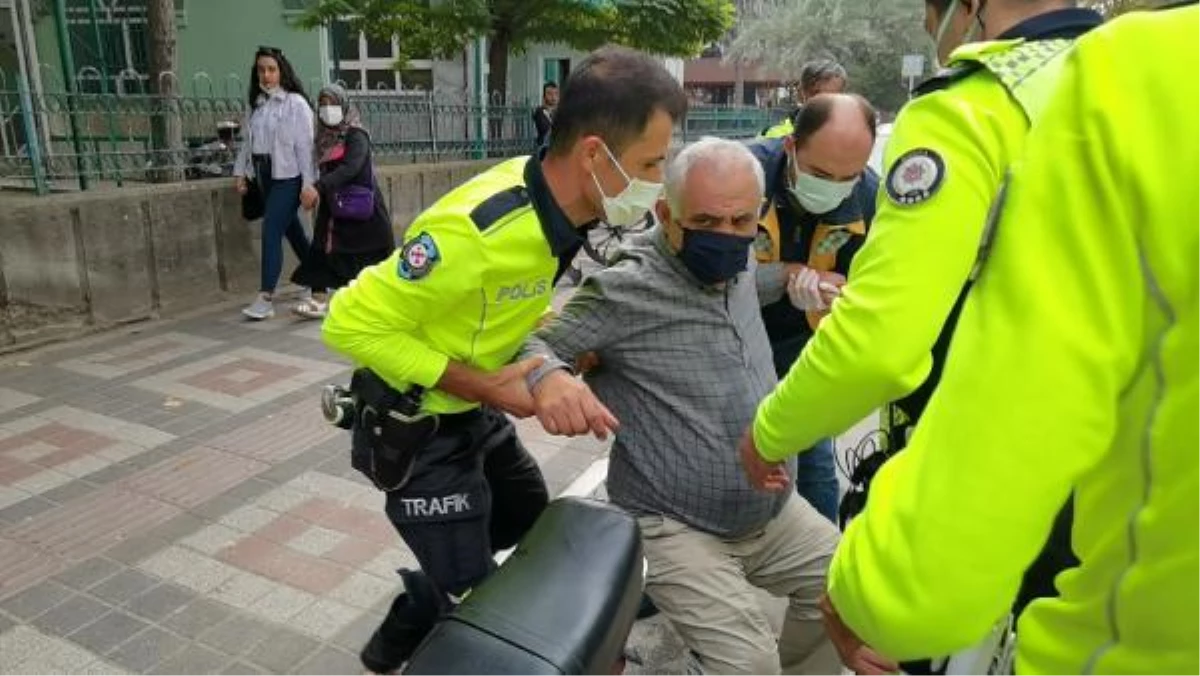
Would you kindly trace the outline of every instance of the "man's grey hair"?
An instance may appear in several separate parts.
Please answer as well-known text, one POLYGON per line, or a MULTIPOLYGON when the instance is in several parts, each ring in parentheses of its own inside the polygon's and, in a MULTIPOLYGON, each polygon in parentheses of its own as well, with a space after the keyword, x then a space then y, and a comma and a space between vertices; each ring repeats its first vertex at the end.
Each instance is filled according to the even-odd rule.
POLYGON ((751 171, 756 179, 759 198, 765 193, 765 177, 763 169, 759 161, 743 143, 714 137, 704 137, 699 140, 683 148, 670 161, 667 167, 665 181, 665 194, 668 205, 673 215, 678 216, 681 212, 682 193, 688 177, 692 169, 699 165, 711 165, 714 170, 722 173, 743 170, 751 171))
POLYGON ((807 62, 802 67, 800 75, 800 88, 802 92, 808 92, 821 83, 829 80, 840 79, 844 82, 848 79, 846 71, 838 62, 828 59, 820 59, 807 62))

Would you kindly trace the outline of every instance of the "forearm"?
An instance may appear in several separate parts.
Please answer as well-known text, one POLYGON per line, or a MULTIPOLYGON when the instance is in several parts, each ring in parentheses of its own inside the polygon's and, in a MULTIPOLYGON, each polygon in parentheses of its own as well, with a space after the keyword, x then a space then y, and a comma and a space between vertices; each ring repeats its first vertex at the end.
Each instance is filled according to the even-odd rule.
POLYGON ((588 278, 559 314, 552 317, 527 339, 521 350, 521 358, 542 356, 546 361, 526 377, 531 388, 548 374, 556 370, 572 370, 569 363, 587 352, 600 352, 606 346, 620 342, 624 324, 616 319, 617 307, 629 308, 627 299, 612 288, 626 283, 621 274, 603 270, 588 278))
POLYGON ((767 263, 758 265, 756 269, 755 278, 759 301, 760 305, 764 306, 772 304, 780 300, 786 292, 789 274, 788 265, 784 263, 767 263))
MULTIPOLYGON (((520 352, 519 359, 522 360, 534 357, 543 357, 545 360, 542 365, 533 370, 526 378, 527 384, 532 391, 540 381, 552 372, 558 370, 572 371, 570 364, 552 347, 550 343, 535 334, 527 339, 520 352)), ((570 359, 576 355, 564 355, 570 359)))
POLYGON ((304 186, 311 186, 315 184, 316 178, 316 172, 314 154, 314 128, 312 112, 308 107, 307 103, 295 102, 291 128, 289 132, 293 135, 293 148, 304 186))
POLYGON ((314 186, 316 182, 316 171, 314 161, 312 156, 313 150, 313 145, 311 139, 298 141, 295 146, 296 152, 296 157, 301 174, 302 182, 303 186, 314 186))
POLYGON ((486 403, 486 395, 489 385, 489 374, 459 362, 453 361, 448 361, 442 374, 436 384, 436 388, 466 402, 486 403))
POLYGON ((321 176, 317 181, 317 187, 322 190, 337 190, 350 183, 360 175, 368 163, 369 155, 365 142, 351 142, 347 140, 344 159, 336 168, 321 176))

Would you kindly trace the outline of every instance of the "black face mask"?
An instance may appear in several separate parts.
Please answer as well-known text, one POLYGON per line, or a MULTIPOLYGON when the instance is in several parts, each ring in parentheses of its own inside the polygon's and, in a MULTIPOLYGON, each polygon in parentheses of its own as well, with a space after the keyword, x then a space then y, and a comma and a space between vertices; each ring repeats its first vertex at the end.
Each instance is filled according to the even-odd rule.
POLYGON ((718 232, 683 228, 683 245, 678 255, 684 265, 698 280, 707 285, 713 285, 730 280, 738 274, 746 270, 750 250, 755 238, 718 232))

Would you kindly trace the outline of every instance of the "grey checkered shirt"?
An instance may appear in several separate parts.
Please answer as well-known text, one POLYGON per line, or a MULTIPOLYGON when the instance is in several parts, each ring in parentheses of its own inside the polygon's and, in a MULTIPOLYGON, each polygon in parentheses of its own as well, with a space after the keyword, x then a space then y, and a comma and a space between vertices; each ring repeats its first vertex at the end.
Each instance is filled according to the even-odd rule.
POLYGON ((768 339, 762 321, 753 270, 741 274, 722 289, 701 286, 670 250, 659 229, 633 240, 615 264, 588 277, 558 316, 528 340, 521 356, 545 355, 549 361, 530 377, 531 383, 580 354, 595 350, 602 364, 586 381, 621 422, 611 453, 607 489, 611 501, 636 514, 661 514, 722 537, 739 537, 757 532, 782 509, 787 494, 766 494, 752 488, 741 467, 737 449, 741 435, 752 422, 758 403, 776 384, 768 339))

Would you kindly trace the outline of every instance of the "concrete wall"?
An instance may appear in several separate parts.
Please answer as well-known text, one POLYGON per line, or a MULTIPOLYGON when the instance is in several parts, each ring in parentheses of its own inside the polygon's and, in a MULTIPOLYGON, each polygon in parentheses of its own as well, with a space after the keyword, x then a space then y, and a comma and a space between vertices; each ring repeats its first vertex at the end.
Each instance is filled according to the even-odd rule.
MULTIPOLYGON (((4 198, 0 218, 0 351, 23 347, 96 327, 169 315, 228 298, 249 298, 259 287, 260 222, 246 223, 240 216, 240 201, 228 179, 37 198, 4 198)), ((486 168, 492 161, 378 167, 378 175, 398 237, 418 213, 446 192, 486 168)), ((295 265, 289 257, 281 285, 295 265)))

